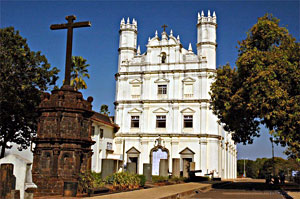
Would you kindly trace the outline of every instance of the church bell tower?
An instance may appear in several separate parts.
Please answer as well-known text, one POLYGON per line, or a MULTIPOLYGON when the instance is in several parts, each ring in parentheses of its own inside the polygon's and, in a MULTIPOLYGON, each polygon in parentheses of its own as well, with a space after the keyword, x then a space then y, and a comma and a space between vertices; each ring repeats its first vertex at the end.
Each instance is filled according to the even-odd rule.
POLYGON ((119 51, 119 62, 118 67, 120 70, 121 65, 126 65, 130 59, 131 60, 136 54, 137 50, 137 22, 134 18, 132 21, 132 23, 130 23, 130 19, 128 17, 126 25, 124 18, 121 21, 120 25, 120 29, 119 34, 120 32, 119 51))
POLYGON ((216 49, 217 45, 216 40, 216 30, 217 26, 216 19, 216 15, 214 11, 212 17, 209 10, 208 11, 208 16, 206 17, 205 18, 204 13, 202 10, 201 15, 198 13, 197 34, 197 52, 198 56, 202 58, 205 57, 207 60, 207 68, 210 69, 216 69, 216 49))

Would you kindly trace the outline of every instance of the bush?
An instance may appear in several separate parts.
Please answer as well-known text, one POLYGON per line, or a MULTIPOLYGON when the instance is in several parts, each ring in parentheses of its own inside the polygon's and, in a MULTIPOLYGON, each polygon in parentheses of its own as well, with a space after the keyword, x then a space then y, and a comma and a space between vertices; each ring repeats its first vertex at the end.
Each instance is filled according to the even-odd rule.
POLYGON ((183 177, 180 177, 175 176, 171 177, 171 179, 169 181, 177 183, 186 182, 187 179, 183 177))
POLYGON ((85 192, 87 193, 89 189, 98 188, 103 187, 105 184, 105 182, 103 182, 101 177, 101 173, 99 173, 88 171, 84 171, 79 174, 79 186, 81 190, 81 192, 85 192))
POLYGON ((139 178, 137 174, 131 174, 127 172, 118 172, 106 177, 105 182, 109 184, 112 184, 115 189, 122 190, 138 188, 140 186, 141 182, 140 176, 139 178))
POLYGON ((144 186, 146 181, 146 177, 143 175, 137 175, 140 179, 140 186, 144 187, 142 186, 144 186))
POLYGON ((152 176, 152 182, 154 183, 167 182, 168 181, 168 177, 166 176, 152 176))

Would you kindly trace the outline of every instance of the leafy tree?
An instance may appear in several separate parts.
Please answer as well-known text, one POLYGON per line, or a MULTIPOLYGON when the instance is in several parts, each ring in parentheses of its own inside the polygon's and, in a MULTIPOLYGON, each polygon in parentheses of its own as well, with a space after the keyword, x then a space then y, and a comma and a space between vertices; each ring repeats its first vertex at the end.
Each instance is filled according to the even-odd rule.
POLYGON ((100 109, 100 113, 102 114, 109 115, 110 113, 108 110, 108 105, 102 104, 100 109))
MULTIPOLYGON (((255 178, 260 178, 264 179, 268 175, 273 173, 273 162, 272 158, 257 158, 255 161, 251 160, 245 160, 245 162, 246 177, 255 178)), ((281 170, 285 172, 286 175, 292 171, 299 170, 300 166, 300 163, 298 162, 294 159, 290 159, 286 160, 282 158, 278 157, 274 157, 274 162, 275 174, 278 174, 281 170)), ((242 159, 241 159, 237 161, 237 168, 238 176, 242 176, 244 172, 244 160, 242 159)))
POLYGON ((51 69, 46 57, 39 52, 35 52, 31 51, 25 39, 20 36, 19 31, 15 31, 13 27, 0 29, 0 61, 1 65, 0 70, 0 141, 1 151, 0 158, 4 158, 5 148, 11 148, 10 143, 15 143, 19 145, 18 150, 26 149, 29 146, 31 137, 36 134, 37 126, 38 113, 35 111, 41 101, 40 97, 41 93, 49 88, 49 86, 55 85, 55 83, 58 78, 58 69, 54 67, 51 69))
POLYGON ((71 77, 71 86, 75 86, 73 87, 77 90, 82 89, 87 89, 87 85, 83 78, 85 77, 90 78, 90 74, 89 76, 87 67, 90 65, 86 63, 87 60, 80 56, 72 56, 72 60, 71 77))
POLYGON ((211 107, 213 111, 218 117, 220 123, 224 124, 224 129, 231 132, 235 142, 247 144, 252 143, 255 136, 259 137, 259 124, 266 125, 272 135, 276 137, 276 142, 289 147, 287 153, 291 157, 296 158, 300 158, 300 136, 299 132, 300 126, 300 70, 299 66, 300 54, 300 44, 289 34, 287 29, 279 26, 279 20, 268 13, 266 15, 258 19, 257 23, 251 28, 247 34, 247 38, 239 43, 238 57, 236 63, 236 68, 232 69, 229 64, 218 69, 215 78, 216 81, 212 84, 211 91, 211 107))
POLYGON ((280 170, 285 170, 286 160, 285 160, 282 158, 278 157, 274 157, 274 164, 272 158, 271 158, 264 162, 263 166, 260 168, 259 175, 262 178, 267 178, 265 177, 269 174, 273 175, 273 167, 274 165, 275 174, 275 175, 279 175, 278 174, 280 170))

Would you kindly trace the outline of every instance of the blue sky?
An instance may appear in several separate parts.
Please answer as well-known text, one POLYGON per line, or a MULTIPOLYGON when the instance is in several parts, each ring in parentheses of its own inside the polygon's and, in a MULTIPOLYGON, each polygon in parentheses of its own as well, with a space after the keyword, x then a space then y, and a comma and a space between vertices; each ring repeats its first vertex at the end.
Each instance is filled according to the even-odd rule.
MULTIPOLYGON (((217 33, 217 66, 226 64, 228 61, 233 67, 237 56, 237 42, 245 39, 247 31, 256 23, 257 19, 268 12, 281 20, 280 24, 287 27, 290 33, 299 40, 299 1, 99 1, 95 0, 79 1, 2 1, 0 3, 0 28, 14 26, 27 41, 31 50, 40 51, 45 54, 49 62, 61 70, 58 82, 61 87, 64 74, 66 42, 66 30, 51 31, 49 27, 53 24, 66 23, 65 16, 70 15, 77 15, 77 21, 91 21, 93 27, 76 29, 74 33, 73 44, 73 55, 83 56, 90 65, 89 71, 91 76, 87 81, 88 89, 83 91, 84 97, 94 96, 93 109, 98 112, 102 103, 109 105, 110 112, 114 114, 115 84, 114 75, 117 71, 118 56, 119 28, 120 20, 124 17, 136 18, 138 25, 138 43, 141 47, 141 51, 145 53, 148 37, 153 37, 156 29, 161 34, 163 24, 168 24, 167 33, 172 29, 175 36, 179 35, 184 48, 188 48, 188 45, 191 41, 194 52, 196 52, 196 31, 197 13, 203 10, 207 16, 207 10, 216 11, 218 24, 217 33)), ((266 129, 262 128, 262 136, 251 145, 238 145, 238 158, 271 157, 271 146, 266 129)), ((283 156, 281 147, 275 147, 275 156, 283 156)))

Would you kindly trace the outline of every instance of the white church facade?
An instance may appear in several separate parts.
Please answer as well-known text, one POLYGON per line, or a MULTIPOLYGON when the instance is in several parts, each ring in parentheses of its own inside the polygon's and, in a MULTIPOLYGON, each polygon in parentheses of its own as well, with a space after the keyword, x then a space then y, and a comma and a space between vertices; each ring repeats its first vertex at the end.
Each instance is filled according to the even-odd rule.
POLYGON ((210 97, 209 92, 213 79, 209 77, 216 72, 216 31, 217 25, 215 13, 204 16, 203 12, 198 14, 197 27, 197 49, 195 54, 190 44, 188 49, 183 48, 179 36, 175 37, 171 29, 168 35, 164 30, 159 37, 157 30, 153 38, 149 38, 146 51, 142 54, 137 43, 137 22, 134 18, 131 23, 129 19, 125 22, 123 18, 120 25, 119 62, 116 77, 115 122, 120 128, 114 139, 114 153, 123 155, 125 164, 132 162, 136 163, 136 173, 143 174, 143 163, 152 163, 152 175, 159 175, 159 159, 168 159, 169 173, 173 171, 173 159, 180 159, 180 170, 183 171, 186 162, 194 162, 195 170, 203 170, 197 174, 202 176, 208 174, 225 179, 236 178, 237 150, 230 133, 226 132, 217 122, 217 118, 209 108, 210 97))

